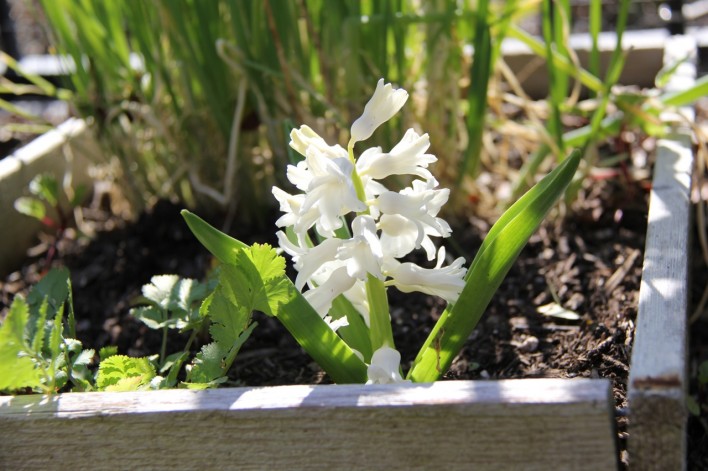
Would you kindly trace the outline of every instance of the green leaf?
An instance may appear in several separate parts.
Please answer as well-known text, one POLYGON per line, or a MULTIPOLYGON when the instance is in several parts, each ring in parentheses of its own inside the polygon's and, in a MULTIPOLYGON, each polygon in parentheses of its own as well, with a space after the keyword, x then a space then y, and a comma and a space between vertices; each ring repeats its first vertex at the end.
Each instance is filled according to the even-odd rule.
POLYGON ((102 347, 99 351, 99 359, 101 362, 110 357, 118 354, 118 348, 115 346, 104 346, 106 347, 102 347))
POLYGON ((708 361, 704 361, 699 365, 698 372, 698 380, 701 385, 708 384, 708 361))
POLYGON ((202 347, 201 351, 196 355, 187 375, 187 383, 210 383, 215 380, 224 376, 223 371, 223 358, 229 352, 222 349, 217 342, 213 342, 202 347))
POLYGON ((426 340, 408 374, 408 378, 415 382, 429 382, 437 380, 448 368, 481 317, 489 302, 529 238, 541 223, 547 213, 560 197, 571 180, 578 166, 582 153, 577 149, 557 167, 523 196, 503 214, 488 234, 470 267, 466 276, 466 284, 456 304, 447 307, 426 340))
POLYGON ((151 277, 151 283, 144 285, 142 289, 143 296, 165 310, 172 311, 176 310, 189 311, 194 303, 203 299, 207 293, 207 286, 192 279, 186 278, 181 278, 176 275, 160 275, 151 277))
POLYGON ((36 316, 34 334, 31 339, 32 345, 32 351, 37 352, 43 351, 45 334, 47 329, 46 323, 47 317, 48 304, 46 298, 41 304, 38 310, 38 315, 36 316))
POLYGON ((219 286, 210 298, 211 300, 208 308, 208 312, 212 322, 209 330, 212 337, 221 347, 226 353, 238 339, 240 335, 248 325, 250 321, 250 312, 244 307, 239 305, 232 293, 228 291, 229 283, 224 283, 219 286))
POLYGON ((31 181, 29 186, 30 192, 44 200, 53 207, 57 205, 59 193, 59 187, 56 178, 50 174, 39 174, 31 181))
POLYGON ((351 349, 326 323, 305 299, 285 274, 275 277, 273 271, 267 269, 264 260, 275 259, 272 248, 258 247, 254 253, 244 244, 225 235, 185 209, 182 213, 191 229, 203 244, 224 263, 220 279, 226 296, 231 301, 250 310, 255 308, 278 318, 298 342, 332 378, 336 383, 364 383, 367 378, 367 366, 351 349), (257 266, 264 270, 265 280, 258 270, 257 266))
POLYGON ((201 243, 218 259, 223 263, 234 263, 236 255, 242 250, 248 247, 247 245, 217 230, 200 218, 187 210, 182 210, 181 213, 188 225, 190 229, 201 243))
POLYGON ((167 313, 161 308, 153 306, 142 306, 140 307, 130 309, 130 314, 138 320, 144 323, 148 327, 152 329, 158 330, 169 325, 174 326, 174 323, 167 317, 167 313))
POLYGON ((34 218, 38 220, 42 221, 46 215, 46 208, 44 204, 36 198, 30 197, 20 197, 14 201, 14 208, 20 213, 34 218))
POLYGON ((13 391, 23 388, 33 388, 41 386, 41 375, 33 360, 26 355, 28 348, 24 341, 24 333, 29 317, 29 308, 25 300, 21 296, 15 297, 6 317, 0 327, 0 391, 13 391))
POLYGON ((100 363, 96 379, 96 385, 99 390, 106 391, 131 391, 145 388, 156 375, 154 366, 146 357, 135 358, 122 355, 113 355, 100 363))
POLYGON ((51 269, 31 290, 27 297, 27 301, 30 307, 30 312, 35 316, 39 306, 47 299, 49 310, 47 313, 47 319, 53 319, 57 311, 64 303, 69 296, 70 274, 67 268, 51 269))
POLYGON ((74 194, 70 201, 71 207, 75 208, 79 206, 83 203, 86 198, 89 189, 87 185, 81 184, 74 189, 74 194))

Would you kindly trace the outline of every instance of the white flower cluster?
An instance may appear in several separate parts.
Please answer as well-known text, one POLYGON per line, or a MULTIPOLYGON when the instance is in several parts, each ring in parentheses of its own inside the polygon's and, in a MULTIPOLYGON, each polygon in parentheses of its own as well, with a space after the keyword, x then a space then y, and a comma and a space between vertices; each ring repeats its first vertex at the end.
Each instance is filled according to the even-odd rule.
MULTIPOLYGON (((274 186, 273 191, 283 213, 276 223, 279 227, 291 227, 296 237, 291 241, 282 230, 277 233, 281 248, 291 256, 298 274, 295 283, 298 289, 309 288, 303 295, 327 322, 333 299, 342 294, 352 302, 369 325, 369 313, 365 281, 371 275, 404 292, 417 291, 442 297, 449 302, 455 302, 464 286, 464 259, 460 258, 444 267, 445 249, 436 250, 431 237, 448 237, 451 232, 450 226, 436 215, 449 198, 449 189, 438 189, 438 183, 428 169, 428 165, 436 161, 436 157, 426 152, 430 145, 429 136, 409 128, 400 142, 387 153, 379 147, 367 149, 355 161, 352 149, 355 143, 369 138, 377 127, 397 113, 408 99, 408 93, 402 89, 395 89, 381 79, 363 114, 353 123, 348 150, 338 145, 332 146, 306 125, 292 131, 290 146, 306 158, 295 166, 288 166, 287 177, 303 193, 292 195, 274 186), (425 268, 410 262, 403 263, 398 260, 418 248, 424 249, 429 260, 438 259, 435 268, 425 268), (416 178, 409 187, 397 192, 388 189, 379 181, 392 175, 412 175, 416 178), (354 213, 349 238, 336 237, 335 232, 342 229, 349 213, 354 213), (307 235, 313 227, 323 240, 313 247, 307 235)), ((335 329, 345 324, 337 321, 330 324, 335 329)))

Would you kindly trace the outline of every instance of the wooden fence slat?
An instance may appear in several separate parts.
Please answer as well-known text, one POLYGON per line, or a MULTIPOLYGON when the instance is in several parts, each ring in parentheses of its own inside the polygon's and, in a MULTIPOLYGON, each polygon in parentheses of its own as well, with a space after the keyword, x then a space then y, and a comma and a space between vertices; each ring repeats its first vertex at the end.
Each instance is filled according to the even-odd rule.
MULTIPOLYGON (((688 256, 691 176, 693 167, 693 155, 690 128, 679 122, 672 134, 658 141, 648 219, 648 226, 638 312, 629 378, 629 402, 630 414, 628 446, 630 465, 633 469, 644 470, 686 469, 686 366, 688 295, 688 256)), ((667 41, 665 63, 695 55, 695 41, 685 37, 677 37, 667 41)), ((695 65, 689 60, 682 65, 667 88, 671 91, 687 89, 695 82, 695 65)), ((692 109, 683 110, 684 118, 692 119, 692 109)))
POLYGON ((33 396, 0 397, 0 469, 142 469, 402 469, 525 469, 604 470, 617 468, 611 385, 607 380, 526 379, 495 381, 452 381, 427 384, 286 386, 265 388, 229 388, 201 391, 178 390, 126 393, 69 393, 53 397, 33 396))

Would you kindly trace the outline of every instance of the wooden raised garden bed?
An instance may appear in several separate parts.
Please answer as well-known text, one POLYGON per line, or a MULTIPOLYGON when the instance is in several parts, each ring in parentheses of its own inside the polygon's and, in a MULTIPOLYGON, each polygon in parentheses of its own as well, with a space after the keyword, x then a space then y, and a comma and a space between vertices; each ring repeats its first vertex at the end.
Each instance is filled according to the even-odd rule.
MULTIPOLYGON (((492 381, 461 381, 373 386, 357 385, 314 385, 118 393, 77 393, 0 397, 0 469, 530 469, 615 469, 620 465, 616 441, 615 410, 610 381, 603 379, 527 379, 492 381)), ((630 462, 638 469, 679 469, 685 464, 683 394, 685 383, 686 246, 691 160, 690 140, 682 133, 659 144, 652 196, 637 330, 630 376, 630 462)))

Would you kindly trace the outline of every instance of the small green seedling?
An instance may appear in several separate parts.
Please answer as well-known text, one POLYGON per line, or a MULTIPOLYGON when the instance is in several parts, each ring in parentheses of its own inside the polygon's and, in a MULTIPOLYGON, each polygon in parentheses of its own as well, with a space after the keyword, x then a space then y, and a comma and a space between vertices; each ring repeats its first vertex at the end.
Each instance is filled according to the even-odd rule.
POLYGON ((45 266, 49 266, 56 253, 58 243, 63 237, 66 230, 74 221, 74 211, 83 202, 87 192, 87 187, 81 184, 73 191, 68 191, 61 190, 56 178, 50 174, 39 174, 29 183, 29 192, 34 196, 26 196, 18 198, 14 203, 15 210, 23 214, 35 218, 47 228, 55 231, 54 241, 47 253, 45 266), (70 197, 68 193, 73 193, 70 197))

